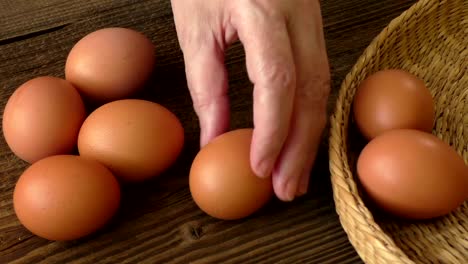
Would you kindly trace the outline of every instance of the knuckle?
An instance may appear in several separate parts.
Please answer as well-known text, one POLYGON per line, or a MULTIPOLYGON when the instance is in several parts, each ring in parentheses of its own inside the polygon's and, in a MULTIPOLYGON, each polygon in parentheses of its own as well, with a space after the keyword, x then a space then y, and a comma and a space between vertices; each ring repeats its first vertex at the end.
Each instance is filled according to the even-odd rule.
POLYGON ((194 108, 198 110, 203 110, 208 108, 213 104, 214 104, 217 99, 216 97, 213 97, 205 93, 200 93, 192 92, 192 96, 193 104, 194 108))
POLYGON ((286 67, 283 65, 276 64, 271 66, 264 70, 262 75, 263 77, 263 84, 274 92, 279 92, 287 90, 291 90, 291 87, 295 86, 296 77, 295 73, 292 67, 286 67))
POLYGON ((197 113, 201 113, 212 110, 215 108, 219 107, 228 103, 228 99, 226 95, 225 94, 221 94, 205 92, 195 92, 191 91, 191 95, 194 109, 197 113))
POLYGON ((207 39, 206 34, 202 33, 197 30, 189 30, 188 28, 184 28, 181 32, 179 39, 179 43, 182 50, 186 52, 187 51, 191 49, 192 50, 198 50, 202 48, 205 43, 207 43, 207 39))
POLYGON ((197 112, 202 109, 205 109, 209 103, 208 102, 205 98, 199 95, 192 92, 192 96, 191 94, 192 99, 192 103, 194 108, 197 112))
POLYGON ((261 18, 269 18, 269 20, 274 21, 284 16, 283 12, 284 12, 282 8, 279 8, 282 1, 260 0, 246 0, 242 1, 231 1, 236 2, 235 6, 237 7, 236 11, 239 16, 243 17, 248 16, 252 16, 258 19, 261 18))
POLYGON ((326 105, 331 88, 330 82, 330 78, 329 74, 319 74, 315 73, 304 79, 299 83, 298 88, 296 92, 296 97, 299 102, 302 106, 307 107, 313 108, 326 106, 326 105))

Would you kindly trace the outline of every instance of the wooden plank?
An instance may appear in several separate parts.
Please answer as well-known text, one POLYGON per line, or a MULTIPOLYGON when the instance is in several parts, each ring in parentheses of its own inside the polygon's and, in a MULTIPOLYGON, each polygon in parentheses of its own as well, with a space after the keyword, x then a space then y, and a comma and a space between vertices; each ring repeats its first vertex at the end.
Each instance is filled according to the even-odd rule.
MULTIPOLYGON (((210 218, 198 209, 191 199, 187 184, 187 175, 192 160, 198 149, 198 126, 186 85, 182 56, 178 45, 169 0, 118 1, 102 0, 81 1, 43 0, 36 1, 20 0, 0 0, 0 106, 2 110, 12 92, 23 82, 40 75, 51 75, 63 77, 63 68, 67 54, 75 42, 89 32, 103 27, 120 26, 133 28, 146 34, 157 47, 157 65, 143 97, 165 104, 179 116, 186 130, 186 146, 178 164, 163 176, 142 185, 124 188, 121 210, 110 225, 92 236, 73 242, 50 242, 32 235, 20 225, 13 212, 12 193, 16 180, 27 165, 12 155, 1 136, 0 143, 0 263, 362 263, 347 238, 334 211, 328 168, 326 134, 312 176, 312 185, 308 195, 291 203, 272 202, 265 208, 253 216, 243 220, 228 222, 210 218)), ((323 0, 322 4, 328 52, 332 71, 332 92, 329 102, 330 112, 341 82, 356 60, 374 37, 395 17, 412 4, 415 0, 348 0, 323 0)), ((238 42, 228 50, 226 63, 228 67, 233 128, 252 125, 251 97, 252 87, 247 77, 242 46, 238 42)))

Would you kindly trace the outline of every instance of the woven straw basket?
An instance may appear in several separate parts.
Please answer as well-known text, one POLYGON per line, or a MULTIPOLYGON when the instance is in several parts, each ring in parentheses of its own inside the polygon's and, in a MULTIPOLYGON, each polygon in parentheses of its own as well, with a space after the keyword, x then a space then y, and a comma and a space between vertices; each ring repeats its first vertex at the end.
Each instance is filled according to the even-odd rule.
POLYGON ((451 214, 444 217, 427 221, 406 221, 390 219, 368 208, 362 198, 355 171, 355 163, 360 150, 355 143, 351 106, 355 91, 360 82, 376 71, 388 68, 397 68, 407 70, 423 79, 433 95, 436 108, 436 122, 433 133, 454 147, 468 165, 468 4, 468 0, 421 0, 390 23, 373 41, 358 60, 343 82, 331 120, 329 152, 331 177, 337 213, 350 241, 364 262, 381 264, 412 263, 441 263, 468 264, 468 205, 467 201, 451 214))

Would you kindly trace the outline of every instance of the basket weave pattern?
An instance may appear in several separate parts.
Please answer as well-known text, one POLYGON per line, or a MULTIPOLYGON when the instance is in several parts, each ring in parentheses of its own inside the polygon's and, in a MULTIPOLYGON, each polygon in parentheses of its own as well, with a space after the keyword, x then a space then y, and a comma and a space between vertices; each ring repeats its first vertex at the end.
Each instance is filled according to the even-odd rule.
POLYGON ((451 145, 463 158, 468 165, 468 0, 421 0, 390 23, 373 41, 358 60, 343 82, 331 121, 329 152, 331 177, 337 213, 349 239, 365 263, 448 263, 461 264, 468 263, 468 201, 464 203, 458 210, 442 218, 422 222, 394 220, 376 214, 368 208, 362 198, 355 171, 355 163, 360 150, 353 146, 353 134, 351 105, 356 88, 366 77, 379 70, 390 68, 397 68, 409 71, 423 79, 433 95, 436 111, 436 120, 433 133, 451 145))

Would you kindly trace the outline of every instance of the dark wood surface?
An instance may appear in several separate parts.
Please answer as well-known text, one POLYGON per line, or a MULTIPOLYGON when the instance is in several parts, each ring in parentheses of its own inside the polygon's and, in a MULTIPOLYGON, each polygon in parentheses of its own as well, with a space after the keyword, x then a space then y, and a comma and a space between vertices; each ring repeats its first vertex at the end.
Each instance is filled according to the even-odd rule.
MULTIPOLYGON (((100 0, 81 1, 45 0, 0 0, 0 102, 1 114, 9 96, 23 82, 40 75, 64 76, 63 69, 67 54, 74 43, 86 34, 99 28, 114 26, 129 27, 145 33, 156 45, 157 66, 143 96, 167 106, 179 116, 185 128, 187 137, 184 151, 178 163, 162 177, 138 186, 124 187, 121 209, 110 225, 97 233, 77 241, 67 242, 51 242, 34 236, 20 225, 13 211, 12 194, 16 180, 27 165, 16 158, 7 147, 2 136, 0 140, 0 263, 362 263, 349 242, 334 209, 328 167, 326 133, 314 168, 308 195, 288 204, 274 200, 256 214, 240 221, 222 221, 211 218, 197 208, 189 194, 187 177, 191 162, 198 149, 198 126, 185 81, 182 57, 177 41, 169 0, 120 1, 100 0)), ((332 92, 329 102, 330 112, 341 82, 356 60, 370 42, 389 22, 412 4, 415 0, 322 0, 322 10, 332 74, 332 92)), ((230 94, 232 102, 232 128, 252 126, 251 93, 252 87, 247 77, 242 46, 237 43, 228 50, 227 62, 230 79, 230 94)))

